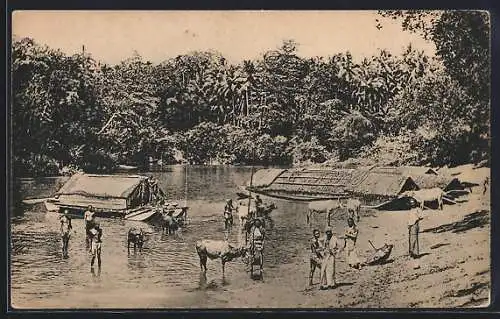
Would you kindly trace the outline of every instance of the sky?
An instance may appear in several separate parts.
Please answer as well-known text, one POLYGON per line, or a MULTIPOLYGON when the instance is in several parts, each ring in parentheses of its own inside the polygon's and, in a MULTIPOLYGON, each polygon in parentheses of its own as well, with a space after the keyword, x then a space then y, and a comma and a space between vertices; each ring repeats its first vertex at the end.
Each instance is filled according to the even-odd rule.
POLYGON ((350 51, 356 61, 377 53, 379 49, 386 49, 394 54, 400 54, 408 44, 425 51, 429 55, 435 55, 435 44, 426 41, 417 35, 403 30, 396 21, 378 16, 376 11, 14 11, 12 19, 12 33, 19 37, 29 37, 41 44, 45 44, 52 48, 57 48, 68 54, 82 53, 82 46, 97 60, 110 64, 115 64, 133 55, 135 50, 145 59, 156 64, 175 56, 197 50, 216 50, 233 63, 238 63, 245 59, 255 59, 262 55, 265 51, 278 48, 284 39, 294 39, 298 44, 298 55, 304 57, 322 56, 326 57, 341 52, 350 51), (378 30, 376 19, 380 20, 383 27, 378 30))

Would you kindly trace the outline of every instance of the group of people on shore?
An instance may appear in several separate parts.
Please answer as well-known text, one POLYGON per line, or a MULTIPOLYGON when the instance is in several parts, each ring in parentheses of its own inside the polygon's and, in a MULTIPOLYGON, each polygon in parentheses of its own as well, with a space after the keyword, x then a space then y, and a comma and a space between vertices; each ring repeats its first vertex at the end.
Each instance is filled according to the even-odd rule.
MULTIPOLYGON (((313 237, 310 243, 310 264, 309 285, 313 286, 313 277, 316 269, 320 269, 320 289, 322 290, 335 288, 337 284, 335 274, 336 262, 336 258, 342 251, 346 250, 346 260, 350 268, 361 269, 363 264, 356 253, 356 244, 359 232, 355 219, 351 212, 348 212, 347 224, 343 237, 337 238, 333 233, 331 226, 326 226, 324 238, 318 229, 313 229, 313 237), (339 245, 339 239, 344 239, 344 246, 339 245)), ((420 257, 419 234, 420 222, 423 218, 422 212, 420 206, 414 198, 410 198, 410 209, 408 217, 408 252, 410 257, 415 259, 420 257)))
POLYGON ((313 237, 310 244, 310 264, 309 285, 313 286, 313 277, 316 269, 319 268, 320 272, 320 289, 322 290, 335 288, 337 284, 335 275, 336 261, 336 256, 346 249, 346 259, 350 267, 360 269, 361 264, 357 256, 355 249, 357 238, 359 232, 353 217, 348 217, 348 226, 345 231, 344 236, 344 246, 339 246, 338 238, 333 233, 332 227, 327 226, 325 230, 325 236, 320 239, 320 232, 317 228, 313 230, 313 237))

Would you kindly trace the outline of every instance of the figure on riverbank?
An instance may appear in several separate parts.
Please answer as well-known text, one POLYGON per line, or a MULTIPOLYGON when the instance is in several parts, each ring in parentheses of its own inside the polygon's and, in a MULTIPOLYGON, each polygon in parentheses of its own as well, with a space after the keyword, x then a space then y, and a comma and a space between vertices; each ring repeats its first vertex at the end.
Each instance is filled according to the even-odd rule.
POLYGON ((62 243, 62 249, 63 257, 66 258, 68 257, 69 239, 70 241, 71 232, 72 228, 71 219, 68 214, 68 210, 65 210, 63 215, 60 218, 60 224, 61 222, 60 228, 62 243))
POLYGON ((355 247, 359 231, 357 228, 353 218, 348 218, 348 226, 345 231, 345 242, 344 249, 346 249, 346 260, 349 266, 356 269, 360 268, 361 261, 359 259, 355 250, 355 247))
POLYGON ((324 244, 325 256, 323 260, 321 270, 320 285, 320 289, 323 290, 336 287, 335 271, 336 255, 338 249, 337 238, 333 235, 333 231, 331 227, 327 226, 325 230, 325 237, 324 244))
POLYGON ((309 285, 312 286, 313 282, 313 278, 316 268, 320 268, 320 275, 321 273, 321 267, 323 259, 324 247, 324 243, 320 239, 320 231, 317 229, 313 229, 313 237, 311 240, 310 247, 311 251, 310 256, 310 268, 309 281, 309 285))
POLYGON ((489 177, 486 177, 483 183, 483 197, 486 193, 487 189, 489 185, 489 177))
POLYGON ((421 209, 418 204, 416 200, 412 198, 410 201, 411 209, 409 213, 408 224, 409 251, 409 255, 413 258, 417 258, 420 256, 419 251, 419 222, 423 219, 421 209))
POLYGON ((94 266, 95 259, 97 258, 98 267, 101 268, 101 254, 102 238, 102 234, 103 232, 101 227, 100 224, 96 222, 90 230, 89 232, 90 234, 90 242, 91 246, 90 251, 92 256, 91 263, 91 268, 95 267, 94 266))

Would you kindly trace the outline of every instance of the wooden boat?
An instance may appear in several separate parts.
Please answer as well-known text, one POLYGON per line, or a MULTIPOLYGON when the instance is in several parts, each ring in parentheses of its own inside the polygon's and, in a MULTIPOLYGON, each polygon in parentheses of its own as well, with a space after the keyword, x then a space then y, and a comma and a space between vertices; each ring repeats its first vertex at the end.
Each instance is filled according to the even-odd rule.
POLYGON ((139 175, 106 175, 84 174, 76 174, 71 177, 55 195, 44 202, 48 211, 56 211, 60 213, 66 212, 75 217, 79 217, 83 218, 83 214, 91 205, 97 217, 115 217, 139 221, 147 221, 162 213, 160 202, 165 198, 165 194, 157 184, 151 182, 148 177, 139 175))
POLYGON ((369 241, 375 251, 372 255, 368 257, 364 263, 366 265, 371 265, 382 264, 387 261, 391 253, 394 246, 391 244, 385 244, 381 247, 379 248, 375 248, 371 242, 372 241, 369 241))

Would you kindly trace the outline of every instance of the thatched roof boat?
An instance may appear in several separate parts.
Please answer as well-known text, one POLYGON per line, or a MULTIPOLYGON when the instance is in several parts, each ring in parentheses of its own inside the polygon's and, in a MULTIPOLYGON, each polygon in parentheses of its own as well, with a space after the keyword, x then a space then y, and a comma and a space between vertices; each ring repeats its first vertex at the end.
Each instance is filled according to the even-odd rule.
POLYGON ((367 167, 335 168, 329 168, 321 167, 284 170, 264 169, 257 171, 253 178, 252 187, 246 186, 247 190, 273 197, 294 200, 311 201, 353 197, 360 198, 365 206, 387 209, 390 205, 404 209, 407 203, 398 198, 401 193, 410 190, 439 187, 446 191, 461 189, 461 184, 456 178, 439 175, 433 168, 412 166, 394 167, 388 167, 366 166, 367 167))
POLYGON ((83 174, 76 174, 71 177, 54 196, 53 198, 46 201, 46 206, 48 210, 56 210, 60 212, 67 210, 73 215, 81 216, 90 204, 95 211, 97 216, 108 217, 114 216, 127 218, 129 217, 135 220, 147 220, 155 215, 157 202, 164 197, 164 192, 159 188, 157 184, 152 184, 149 178, 145 176, 135 175, 105 175, 83 174))

